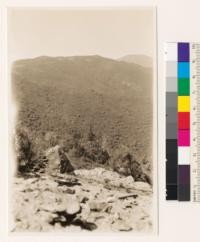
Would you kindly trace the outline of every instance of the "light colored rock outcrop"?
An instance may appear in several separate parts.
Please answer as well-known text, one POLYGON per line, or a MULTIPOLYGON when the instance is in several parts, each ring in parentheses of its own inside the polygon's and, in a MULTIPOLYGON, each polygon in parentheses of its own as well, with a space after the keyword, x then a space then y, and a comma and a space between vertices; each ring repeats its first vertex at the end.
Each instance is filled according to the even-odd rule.
POLYGON ((12 204, 14 219, 15 219, 13 231, 68 231, 79 232, 83 230, 105 231, 109 232, 113 231, 152 232, 152 219, 151 215, 152 199, 152 192, 150 187, 141 182, 136 182, 130 177, 123 177, 114 172, 100 168, 96 168, 92 170, 80 170, 76 171, 76 176, 65 174, 61 174, 54 176, 44 175, 39 178, 31 178, 27 179, 21 178, 15 178, 13 189, 12 204), (69 189, 73 190, 73 194, 69 194, 69 189))

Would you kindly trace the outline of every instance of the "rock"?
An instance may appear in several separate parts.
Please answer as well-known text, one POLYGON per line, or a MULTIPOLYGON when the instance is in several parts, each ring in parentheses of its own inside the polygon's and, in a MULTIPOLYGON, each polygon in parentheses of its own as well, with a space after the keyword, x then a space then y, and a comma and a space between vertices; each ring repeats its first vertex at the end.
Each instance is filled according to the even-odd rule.
POLYGON ((95 212, 99 212, 105 209, 107 205, 107 203, 105 202, 90 202, 90 204, 89 202, 90 210, 95 212))
POLYGON ((132 208, 132 206, 130 205, 126 205, 125 208, 132 208))
POLYGON ((74 169, 71 163, 67 157, 67 156, 63 150, 59 145, 55 145, 57 146, 51 148, 46 151, 45 155, 48 161, 46 169, 48 173, 49 174, 54 175, 60 173, 69 173, 74 171, 74 169))
POLYGON ((95 217, 95 221, 103 219, 105 219, 105 216, 101 215, 95 217))
POLYGON ((111 196, 107 198, 106 201, 107 203, 111 203, 115 202, 116 198, 112 196, 111 196))
POLYGON ((117 198, 122 200, 124 199, 131 198, 137 199, 136 198, 139 196, 137 194, 129 194, 122 196, 121 196, 117 198))
POLYGON ((77 181, 69 180, 56 180, 56 181, 58 184, 58 186, 66 186, 73 187, 71 186, 81 185, 81 183, 77 181))
POLYGON ((105 211, 106 213, 110 214, 112 210, 113 207, 112 206, 108 206, 105 211))
POLYGON ((102 178, 105 182, 106 183, 110 183, 111 181, 120 179, 121 177, 118 173, 98 167, 91 170, 82 169, 74 171, 74 173, 78 176, 85 178, 90 178, 91 180, 95 180, 101 182, 102 182, 102 178))
POLYGON ((48 162, 47 166, 46 170, 47 168, 47 173, 50 174, 55 173, 59 173, 60 171, 60 162, 59 151, 59 147, 58 145, 56 146, 51 148, 47 150, 45 155, 46 155, 48 162))
POLYGON ((90 199, 87 197, 83 197, 80 202, 81 203, 85 203, 90 199))
POLYGON ((132 187, 134 182, 134 178, 131 176, 126 176, 128 177, 121 178, 121 182, 122 182, 124 187, 129 188, 127 187, 132 187))
POLYGON ((110 183, 110 179, 106 178, 104 178, 104 182, 107 184, 108 183, 110 183))
POLYGON ((119 212, 115 212, 113 216, 114 219, 116 220, 120 219, 120 213, 119 212))
POLYGON ((115 222, 114 220, 113 227, 114 229, 118 231, 123 231, 126 232, 124 231, 128 232, 132 230, 132 227, 130 225, 126 224, 126 222, 122 220, 116 220, 115 222))
POLYGON ((75 190, 67 188, 66 193, 71 194, 75 194, 75 190))
POLYGON ((51 199, 49 196, 49 203, 46 203, 45 206, 41 206, 41 208, 42 210, 51 212, 55 213, 59 212, 63 212, 63 211, 70 215, 79 213, 81 208, 80 209, 80 204, 76 196, 72 195, 66 194, 66 196, 62 196, 63 198, 59 197, 61 198, 52 197, 51 199), (54 201, 54 205, 52 206, 51 200, 52 201, 54 201))
POLYGON ((60 164, 60 173, 70 173, 74 171, 74 168, 71 163, 63 149, 60 148, 59 150, 60 164))
MULTIPOLYGON (((86 219, 87 220, 89 216, 90 218, 91 213, 90 208, 88 203, 81 203, 81 210, 82 208, 80 216, 78 216, 82 219, 86 219)), ((94 222, 92 221, 90 220, 90 222, 94 222)))
POLYGON ((94 223, 88 222, 85 220, 77 219, 73 221, 72 224, 78 226, 79 226, 83 229, 85 229, 91 231, 95 230, 97 227, 98 226, 94 223))
POLYGON ((138 182, 134 182, 134 188, 140 190, 152 191, 151 190, 151 185, 149 183, 145 182, 141 182, 137 181, 138 182))
POLYGON ((57 213, 56 211, 57 217, 53 218, 52 221, 49 222, 50 224, 54 226, 54 225, 59 224, 64 227, 69 225, 73 223, 71 222, 76 218, 76 214, 68 214, 64 211, 58 211, 57 213))
POLYGON ((68 200, 68 203, 66 207, 66 209, 65 209, 67 214, 75 214, 79 212, 80 212, 80 204, 78 200, 74 196, 70 196, 72 197, 68 200))

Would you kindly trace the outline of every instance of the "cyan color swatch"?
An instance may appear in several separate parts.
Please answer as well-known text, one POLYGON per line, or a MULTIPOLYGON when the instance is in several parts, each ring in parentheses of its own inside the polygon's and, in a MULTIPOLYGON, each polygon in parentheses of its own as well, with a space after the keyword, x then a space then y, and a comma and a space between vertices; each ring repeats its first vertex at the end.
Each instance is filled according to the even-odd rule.
POLYGON ((178 78, 189 78, 190 76, 190 63, 188 62, 178 62, 178 78))

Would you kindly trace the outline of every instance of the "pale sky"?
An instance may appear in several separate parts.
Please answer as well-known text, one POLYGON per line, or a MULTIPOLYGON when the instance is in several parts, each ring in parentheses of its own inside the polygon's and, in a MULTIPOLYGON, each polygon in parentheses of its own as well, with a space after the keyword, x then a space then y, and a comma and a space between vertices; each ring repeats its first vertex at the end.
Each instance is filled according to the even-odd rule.
POLYGON ((155 50, 155 13, 153 8, 105 9, 81 9, 77 10, 69 9, 42 9, 14 8, 8 10, 8 54, 10 62, 17 59, 31 58, 39 56, 63 56, 86 55, 99 55, 115 59, 130 54, 143 54, 152 57, 155 50))

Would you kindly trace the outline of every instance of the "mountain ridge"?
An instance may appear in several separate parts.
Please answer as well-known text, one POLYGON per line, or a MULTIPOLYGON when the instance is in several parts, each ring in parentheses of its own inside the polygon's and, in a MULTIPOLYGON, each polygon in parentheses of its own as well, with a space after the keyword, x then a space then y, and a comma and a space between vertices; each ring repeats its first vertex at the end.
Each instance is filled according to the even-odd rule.
POLYGON ((117 60, 121 61, 125 61, 124 62, 136 64, 147 68, 152 68, 153 64, 153 62, 152 58, 146 55, 127 55, 122 57, 121 57, 117 60))

